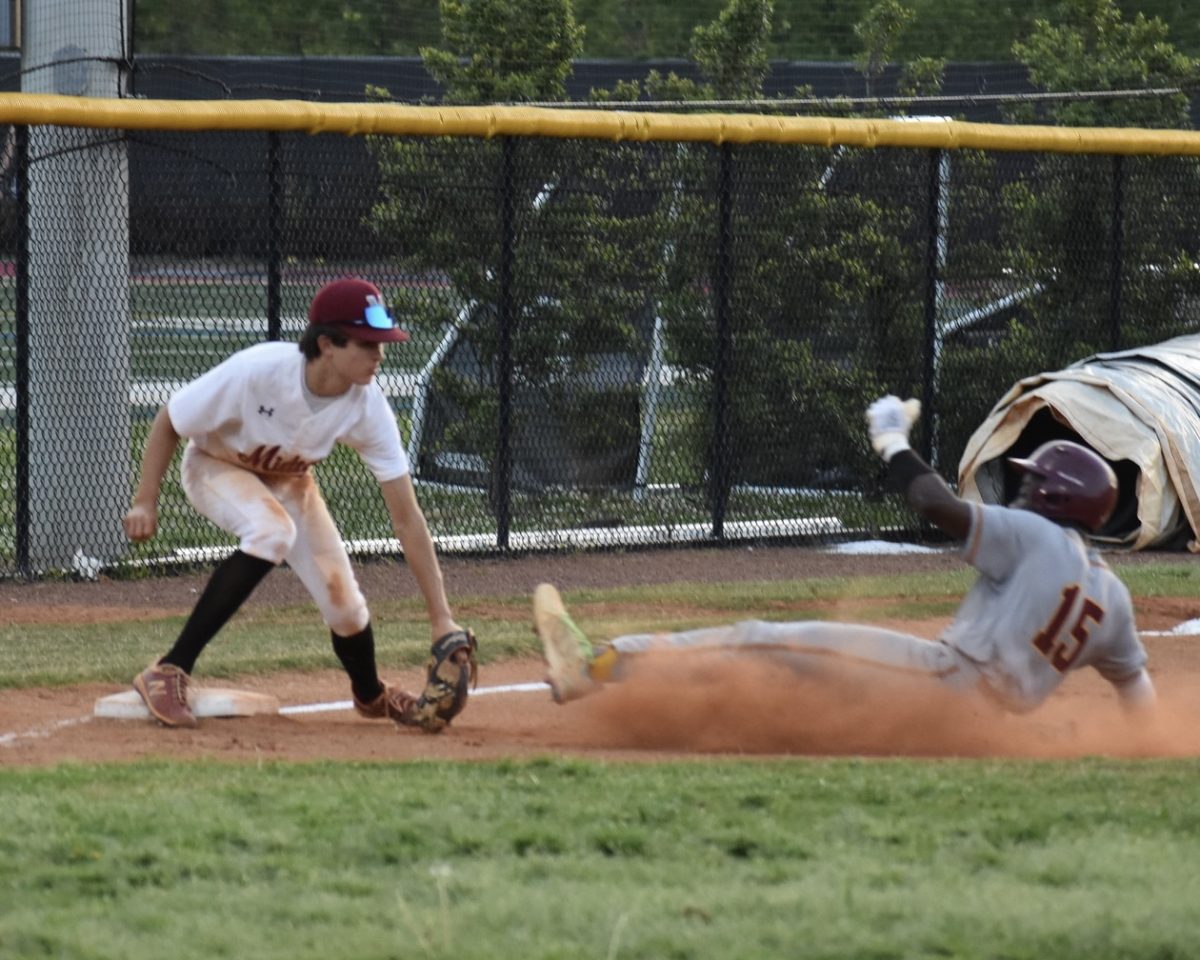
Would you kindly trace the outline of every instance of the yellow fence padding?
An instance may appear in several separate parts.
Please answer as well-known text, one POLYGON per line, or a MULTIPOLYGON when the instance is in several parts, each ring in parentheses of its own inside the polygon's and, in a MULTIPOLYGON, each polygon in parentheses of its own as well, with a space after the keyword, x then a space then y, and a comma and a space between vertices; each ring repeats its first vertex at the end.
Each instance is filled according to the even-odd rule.
POLYGON ((157 100, 89 98, 48 94, 0 93, 0 123, 122 129, 197 130, 265 130, 356 135, 371 134, 489 138, 501 136, 571 138, 634 142, 774 143, 825 146, 966 149, 1059 153, 1200 156, 1200 131, 986 124, 934 118, 901 120, 817 117, 790 117, 744 114, 680 114, 588 109, 505 106, 458 107, 401 105, 382 103, 323 103, 288 100, 157 100))

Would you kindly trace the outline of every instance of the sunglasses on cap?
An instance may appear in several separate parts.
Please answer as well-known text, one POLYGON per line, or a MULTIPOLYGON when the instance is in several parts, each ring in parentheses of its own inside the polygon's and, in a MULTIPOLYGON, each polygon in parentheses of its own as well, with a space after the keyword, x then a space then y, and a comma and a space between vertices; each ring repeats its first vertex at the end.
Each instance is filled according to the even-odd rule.
POLYGON ((362 319, 357 318, 350 322, 350 325, 359 326, 367 326, 373 329, 382 330, 396 329, 397 323, 384 305, 380 303, 373 297, 369 297, 362 319))

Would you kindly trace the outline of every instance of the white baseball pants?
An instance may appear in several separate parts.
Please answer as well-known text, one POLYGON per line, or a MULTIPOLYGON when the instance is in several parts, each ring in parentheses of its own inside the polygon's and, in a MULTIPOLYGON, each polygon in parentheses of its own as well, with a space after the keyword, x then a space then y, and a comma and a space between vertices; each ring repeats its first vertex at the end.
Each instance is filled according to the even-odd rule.
POLYGON ((242 552, 278 564, 286 561, 312 596, 330 630, 341 636, 351 636, 363 630, 369 621, 369 611, 352 569, 346 550, 312 473, 293 476, 262 476, 206 454, 189 443, 182 458, 181 477, 184 492, 196 510, 223 530, 238 538, 242 552))

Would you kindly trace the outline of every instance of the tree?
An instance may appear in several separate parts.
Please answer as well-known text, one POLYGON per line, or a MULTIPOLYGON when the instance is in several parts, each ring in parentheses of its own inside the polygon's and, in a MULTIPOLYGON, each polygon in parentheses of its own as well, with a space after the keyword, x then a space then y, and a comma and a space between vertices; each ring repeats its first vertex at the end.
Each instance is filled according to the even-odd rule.
MULTIPOLYGON (((661 304, 673 361, 693 382, 707 384, 714 395, 687 443, 696 473, 709 473, 708 493, 724 501, 735 484, 845 487, 873 474, 874 459, 865 444, 847 448, 847 436, 859 436, 862 408, 883 386, 900 391, 920 386, 924 197, 913 197, 912 182, 924 182, 925 158, 918 153, 757 145, 730 149, 698 145, 679 148, 661 304), (728 324, 730 350, 723 357, 716 347, 721 324, 728 324)), ((652 97, 761 99, 764 73, 749 65, 764 64, 773 6, 761 0, 731 0, 718 19, 694 33, 692 48, 703 81, 652 77, 647 85, 652 97)))
MULTIPOLYGON (((1193 159, 1086 157, 1040 154, 1035 175, 1014 179, 1005 189, 1005 244, 1015 268, 1045 285, 1045 294, 1034 301, 1034 318, 1059 334, 1046 339, 1066 347, 1069 356, 1115 347, 1111 331, 1114 283, 1122 281, 1123 310, 1130 319, 1123 339, 1145 342, 1174 334, 1178 321, 1173 303, 1179 292, 1179 265, 1195 262, 1197 222, 1190 205, 1179 198, 1195 196, 1197 169, 1193 159), (1118 258, 1122 275, 1112 272, 1118 258)), ((1125 22, 1114 0, 1063 0, 1057 21, 1038 20, 1030 37, 1013 45, 1032 78, 1047 91, 1188 88, 1196 81, 1196 62, 1174 50, 1164 22, 1139 15, 1125 22)), ((1048 116, 1055 124, 1184 128, 1190 126, 1187 95, 1181 92, 1157 98, 1067 101, 1047 107, 1048 116)), ((1015 114, 1029 119, 1028 109, 1015 114)))
MULTIPOLYGON (((442 386, 466 413, 451 439, 494 453, 497 434, 495 374, 499 345, 493 313, 506 296, 517 322, 512 358, 522 390, 538 391, 546 406, 575 417, 573 435, 608 443, 588 405, 574 405, 565 387, 594 377, 598 358, 645 350, 647 308, 662 317, 672 363, 710 395, 702 417, 679 434, 691 464, 674 472, 707 479, 707 494, 725 499, 735 483, 842 485, 865 473, 875 461, 864 443, 848 456, 845 437, 858 435, 862 408, 884 383, 898 390, 917 386, 920 344, 923 198, 909 199, 924 160, 917 154, 759 146, 731 150, 705 145, 602 145, 593 141, 419 142, 375 139, 383 195, 371 223, 406 268, 448 275, 461 300, 490 310, 470 335, 485 383, 447 377, 442 386), (511 276, 501 285, 504 221, 499 197, 506 188, 512 205, 511 276), (724 360, 716 350, 718 321, 730 325, 730 351, 724 360), (728 388, 720 406, 713 392, 719 382, 728 388)), ((562 43, 536 57, 508 17, 508 0, 466 5, 445 0, 444 47, 424 54, 454 103, 486 97, 554 99, 571 53, 562 43), (536 74, 517 67, 538 62, 536 74)), ((702 98, 761 98, 773 9, 770 0, 731 0, 715 21, 696 30, 691 47, 702 79, 651 78, 649 93, 702 98)), ((568 4, 543 0, 543 16, 560 18, 537 35, 570 37, 568 4)), ((636 424, 637 404, 607 402, 605 416, 636 424)))
POLYGON ((712 84, 719 97, 726 98, 749 98, 761 96, 763 82, 768 72, 767 39, 770 35, 773 0, 747 0, 747 2, 732 2, 722 10, 716 22, 695 28, 690 47, 692 58, 712 84))
POLYGON ((420 54, 429 73, 445 86, 444 102, 470 104, 565 99, 565 82, 582 46, 583 29, 575 21, 571 4, 565 0, 439 0, 443 47, 423 47, 420 54))
MULTIPOLYGON (((139 53, 272 56, 278 55, 343 56, 380 55, 412 56, 440 39, 437 0, 209 0, 198 17, 194 7, 171 0, 137 0, 134 45, 139 53)), ((992 0, 910 0, 919 27, 900 35, 893 52, 895 59, 907 61, 923 57, 961 61, 1012 61, 1012 41, 1029 33, 1035 19, 1050 19, 1056 0, 1022 0, 1018 3, 992 0)), ((686 57, 695 27, 713 21, 722 7, 720 0, 694 0, 684 6, 676 0, 576 0, 576 20, 587 27, 583 57, 640 60, 686 57)), ((848 61, 862 52, 862 43, 852 30, 870 4, 869 0, 776 0, 771 45, 771 58, 789 60, 848 61)), ((1191 55, 1200 55, 1200 20, 1185 0, 1122 0, 1119 7, 1127 17, 1139 12, 1168 24, 1177 48, 1191 55)))
MULTIPOLYGON (((1095 352, 1157 342, 1195 329, 1196 318, 1190 304, 1199 293, 1200 223, 1190 200, 1200 188, 1194 159, 1071 155, 1043 152, 996 162, 999 202, 990 201, 998 227, 992 246, 992 273, 1005 293, 1022 301, 1004 329, 987 333, 988 350, 953 343, 946 354, 946 379, 970 385, 982 394, 972 420, 966 419, 970 403, 960 406, 955 434, 945 436, 946 445, 959 449, 976 419, 1019 378, 1062 367, 1095 352)), ((1192 87, 1197 64, 1171 46, 1164 22, 1139 15, 1126 21, 1114 0, 1064 0, 1052 19, 1040 19, 1014 49, 1038 85, 1048 92, 1192 87)), ((1113 98, 1051 102, 1039 115, 1031 104, 1012 111, 1013 119, 1069 125, 1187 128, 1187 95, 1179 93, 1148 99, 1113 98)))
MULTIPOLYGON (((1189 87, 1196 77, 1196 62, 1179 52, 1168 40, 1168 27, 1162 20, 1139 13, 1126 22, 1115 0, 1062 0, 1053 20, 1037 19, 1029 36, 1013 43, 1013 54, 1028 68, 1030 79, 1045 91, 1115 91, 1189 87)), ((1048 106, 1045 117, 1057 124, 1072 126, 1133 126, 1184 129, 1190 127, 1188 94, 1180 88, 1176 93, 1155 98, 1067 101, 1048 106)), ((1031 108, 1013 109, 1012 119, 1024 121, 1036 119, 1031 108)))
POLYGON ((874 82, 879 78, 890 61, 900 35, 915 19, 915 13, 896 0, 881 0, 868 10, 862 20, 855 24, 853 32, 863 46, 863 51, 855 62, 865 77, 867 94, 871 97, 874 82))
MULTIPOLYGON (((636 461, 638 421, 637 386, 595 384, 605 357, 648 352, 645 311, 660 270, 661 220, 654 215, 654 190, 645 181, 637 147, 565 140, 410 140, 370 138, 381 176, 381 196, 369 223, 405 269, 445 276, 472 318, 463 331, 464 342, 475 360, 475 377, 440 368, 435 386, 464 413, 446 428, 445 444, 482 453, 492 467, 489 504, 496 513, 502 510, 498 386, 503 376, 504 329, 511 337, 512 382, 516 390, 512 437, 532 436, 536 424, 554 417, 578 461, 606 459, 615 428, 633 438, 624 445, 636 461), (602 403, 607 416, 595 416, 602 403)), ((447 103, 558 100, 582 38, 568 0, 442 0, 443 46, 422 51, 431 73, 445 84, 447 103)), ((515 473, 533 475, 539 468, 529 461, 515 473)), ((439 327, 446 318, 435 312, 426 322, 439 327)))

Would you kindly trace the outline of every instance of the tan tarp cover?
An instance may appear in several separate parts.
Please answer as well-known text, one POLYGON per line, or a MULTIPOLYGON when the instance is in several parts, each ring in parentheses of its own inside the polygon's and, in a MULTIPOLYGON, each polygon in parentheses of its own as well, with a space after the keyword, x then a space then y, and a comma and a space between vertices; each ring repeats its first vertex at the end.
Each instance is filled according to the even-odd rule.
POLYGON ((1200 336, 1185 336, 1146 347, 1092 356, 1057 372, 1044 373, 1021 380, 1008 391, 968 441, 959 465, 959 490, 964 497, 988 503, 1000 502, 1003 494, 1003 459, 1035 414, 1044 409, 1081 436, 1082 440, 1110 461, 1130 460, 1141 470, 1136 491, 1138 525, 1125 535, 1108 540, 1138 550, 1177 540, 1181 531, 1190 531, 1189 551, 1200 551, 1194 536, 1200 522, 1200 336))

